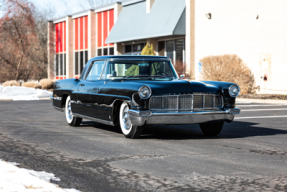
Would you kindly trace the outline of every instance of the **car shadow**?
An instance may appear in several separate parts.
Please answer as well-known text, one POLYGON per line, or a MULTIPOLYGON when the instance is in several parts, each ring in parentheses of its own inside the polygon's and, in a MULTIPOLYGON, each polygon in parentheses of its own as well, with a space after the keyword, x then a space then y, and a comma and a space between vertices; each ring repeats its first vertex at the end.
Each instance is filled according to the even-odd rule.
POLYGON ((122 134, 120 127, 118 127, 106 125, 99 123, 91 121, 83 121, 80 126, 81 127, 94 127, 94 128, 103 130, 117 133, 122 134))
MULTIPOLYGON (((261 127, 259 123, 255 123, 240 121, 235 121, 231 123, 225 123, 222 132, 218 136, 214 137, 207 137, 202 133, 198 124, 186 125, 145 125, 143 133, 139 139, 152 139, 173 140, 198 139, 227 139, 240 138, 260 136, 267 136, 283 134, 287 134, 287 130, 279 129, 275 128, 261 127)), ((114 127, 97 123, 91 121, 87 121, 82 123, 81 127, 91 127, 120 134, 122 133, 119 127, 114 127)))

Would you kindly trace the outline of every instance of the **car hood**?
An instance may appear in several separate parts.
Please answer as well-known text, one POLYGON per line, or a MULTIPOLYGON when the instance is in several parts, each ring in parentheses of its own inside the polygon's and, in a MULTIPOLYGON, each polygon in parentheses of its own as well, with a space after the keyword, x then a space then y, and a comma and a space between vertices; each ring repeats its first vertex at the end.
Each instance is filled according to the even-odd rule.
POLYGON ((219 89, 219 86, 209 83, 207 83, 199 81, 191 81, 181 80, 161 81, 151 81, 145 80, 147 81, 142 81, 124 82, 130 85, 130 87, 137 89, 142 86, 145 85, 149 86, 152 90, 152 94, 155 95, 169 94, 190 93, 198 92, 205 93, 218 93, 219 89))

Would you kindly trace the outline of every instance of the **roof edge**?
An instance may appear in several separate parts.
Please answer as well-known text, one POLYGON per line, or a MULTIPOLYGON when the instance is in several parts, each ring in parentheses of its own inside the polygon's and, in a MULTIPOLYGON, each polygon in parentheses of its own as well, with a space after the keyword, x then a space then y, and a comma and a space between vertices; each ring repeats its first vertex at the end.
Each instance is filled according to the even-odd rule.
POLYGON ((134 37, 131 39, 127 38, 115 41, 116 42, 110 41, 108 41, 108 37, 106 41, 107 44, 112 43, 119 43, 129 41, 141 40, 146 39, 156 38, 161 37, 170 36, 174 35, 172 31, 171 33, 167 32, 169 33, 160 34, 152 36, 146 36, 134 37))

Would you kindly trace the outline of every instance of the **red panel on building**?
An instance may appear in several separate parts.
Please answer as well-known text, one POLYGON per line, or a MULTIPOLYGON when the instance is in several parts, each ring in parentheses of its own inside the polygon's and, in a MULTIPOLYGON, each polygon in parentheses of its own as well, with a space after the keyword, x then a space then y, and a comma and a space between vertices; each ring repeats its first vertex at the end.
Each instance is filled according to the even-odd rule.
POLYGON ((78 50, 79 49, 78 42, 78 26, 79 28, 78 23, 78 19, 75 19, 75 50, 78 50))
POLYGON ((63 52, 63 23, 59 23, 59 37, 58 35, 59 41, 58 39, 59 45, 59 52, 63 52))
POLYGON ((103 14, 103 32, 104 46, 108 46, 107 45, 105 42, 108 36, 108 11, 104 11, 103 14))
POLYGON ((101 12, 97 14, 97 15, 98 23, 97 21, 98 25, 97 28, 98 30, 97 32, 98 38, 97 37, 98 47, 102 47, 102 14, 101 12))
POLYGON ((64 52, 66 52, 66 22, 64 22, 64 52))
POLYGON ((84 23, 83 22, 84 20, 82 16, 80 19, 80 47, 81 51, 84 47, 83 48, 84 38, 83 40, 84 34, 84 23))
POLYGON ((88 49, 88 16, 87 16, 84 18, 85 22, 85 49, 88 49))
POLYGON ((56 49, 56 53, 60 52, 59 51, 59 45, 58 38, 59 34, 58 36, 59 32, 58 25, 57 23, 55 26, 55 39, 56 43, 55 41, 56 49))
MULTIPOLYGON (((109 33, 111 31, 113 26, 114 26, 114 10, 113 9, 109 11, 109 33)), ((110 44, 108 45, 112 45, 114 44, 110 44)))

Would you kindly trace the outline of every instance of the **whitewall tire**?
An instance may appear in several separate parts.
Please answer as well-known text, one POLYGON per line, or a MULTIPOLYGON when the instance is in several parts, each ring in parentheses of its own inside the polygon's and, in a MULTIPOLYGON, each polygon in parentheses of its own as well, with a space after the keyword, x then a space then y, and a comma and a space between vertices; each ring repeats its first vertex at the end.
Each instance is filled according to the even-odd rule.
POLYGON ((71 105, 71 99, 69 95, 66 100, 65 107, 65 114, 67 122, 70 126, 79 126, 81 124, 82 120, 82 118, 75 117, 72 112, 71 105))
POLYGON ((129 105, 125 102, 124 101, 121 105, 119 115, 119 121, 122 132, 123 133, 125 137, 130 138, 138 138, 141 134, 143 130, 143 127, 139 126, 136 126, 132 124, 130 119, 128 111, 130 110, 129 105))

